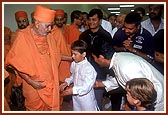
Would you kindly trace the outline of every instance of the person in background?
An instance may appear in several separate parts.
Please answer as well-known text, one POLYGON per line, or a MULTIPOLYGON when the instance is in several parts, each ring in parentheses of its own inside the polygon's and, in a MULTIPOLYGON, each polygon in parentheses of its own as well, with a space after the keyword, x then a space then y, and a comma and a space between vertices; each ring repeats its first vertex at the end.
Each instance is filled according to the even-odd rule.
MULTIPOLYGON (((55 12, 56 10, 55 18, 54 23, 55 21, 55 26, 62 31, 62 34, 64 35, 64 39, 66 37, 67 33, 66 33, 68 30, 69 25, 64 24, 65 13, 63 9, 56 9, 55 12)), ((66 47, 69 47, 68 49, 70 54, 70 44, 69 46, 68 43, 67 39, 65 39, 66 42, 68 46, 66 47)))
POLYGON ((119 29, 114 35, 113 39, 114 45, 115 50, 118 51, 131 52, 142 57, 151 63, 153 63, 154 57, 154 42, 152 36, 147 30, 142 27, 141 26, 141 18, 139 14, 134 12, 131 12, 127 14, 125 18, 124 27, 119 29))
POLYGON ((11 39, 11 44, 13 44, 16 38, 17 34, 17 32, 22 30, 23 29, 24 29, 29 25, 29 21, 28 16, 26 11, 18 10, 20 11, 15 12, 15 18, 18 28, 16 31, 16 32, 12 32, 11 39))
POLYGON ((61 52, 61 48, 64 43, 61 39, 55 39, 61 37, 62 35, 61 31, 52 30, 53 23, 55 16, 55 11, 46 6, 40 5, 36 5, 34 11, 34 16, 35 22, 26 28, 21 31, 17 32, 17 37, 11 49, 7 55, 6 58, 5 63, 5 67, 12 68, 14 69, 17 76, 17 83, 22 83, 23 85, 23 94, 25 98, 25 102, 26 110, 29 111, 59 111, 60 109, 60 97, 59 86, 58 67, 60 63, 61 60, 65 60, 66 59, 62 53, 61 52))
POLYGON ((78 40, 79 37, 82 32, 78 30, 80 29, 78 28, 81 28, 83 17, 82 16, 82 12, 78 10, 74 10, 73 12, 72 10, 71 17, 71 26, 70 24, 68 28, 66 32, 65 30, 66 35, 65 33, 65 37, 66 39, 68 44, 71 45, 74 41, 78 40))
POLYGON ((63 9, 55 9, 56 13, 55 14, 55 20, 54 21, 56 26, 61 29, 64 34, 64 27, 63 29, 64 21, 65 14, 63 9))
MULTIPOLYGON (((55 12, 56 10, 55 19, 55 23, 56 29, 57 27, 60 31, 61 29, 61 31, 64 36, 63 38, 65 42, 67 47, 66 49, 64 48, 65 49, 64 54, 69 55, 67 56, 71 56, 70 49, 69 45, 68 45, 66 40, 65 39, 65 34, 66 34, 65 32, 67 28, 67 27, 64 23, 63 25, 64 15, 64 10, 60 9, 56 9, 55 12)), ((70 76, 70 70, 69 72, 70 68, 70 62, 66 61, 61 61, 60 65, 59 66, 59 70, 60 82, 64 82, 65 78, 69 76, 70 76)))
MULTIPOLYGON (((64 35, 64 39, 66 37, 67 33, 66 33, 68 30, 69 25, 64 24, 65 13, 63 9, 56 9, 55 12, 56 10, 55 18, 54 23, 55 21, 55 26, 62 31, 62 34, 64 35)), ((68 42, 66 38, 65 40, 68 48, 70 54, 70 45, 68 45, 68 42)))
POLYGON ((155 45, 155 53, 154 60, 155 60, 153 64, 155 68, 156 67, 164 76, 164 29, 162 29, 158 31, 153 37, 155 45))
POLYGON ((96 63, 103 67, 109 67, 109 71, 111 71, 113 70, 115 74, 115 77, 109 77, 104 81, 96 81, 95 85, 98 87, 105 87, 106 91, 110 92, 110 91, 120 87, 124 89, 126 88, 126 82, 132 79, 137 78, 146 78, 150 80, 152 82, 157 93, 156 105, 153 107, 155 107, 155 111, 164 111, 164 76, 154 67, 147 61, 143 58, 139 56, 129 52, 112 52, 114 53, 111 59, 108 59, 104 58, 104 56, 100 55, 99 55, 98 59, 97 56, 93 55, 91 56, 93 56, 96 63))
POLYGON ((85 30, 89 29, 88 18, 88 13, 86 12, 82 12, 83 19, 83 23, 85 30))
POLYGON ((112 35, 112 26, 110 22, 102 18, 101 21, 101 25, 103 28, 105 30, 110 33, 111 37, 112 35))
POLYGON ((162 18, 163 8, 164 8, 163 4, 151 4, 148 6, 149 10, 149 18, 145 20, 141 23, 142 27, 149 31, 152 35, 153 37, 160 29, 164 29, 164 19, 162 18))
POLYGON ((146 14, 145 9, 142 7, 138 7, 134 9, 134 12, 139 13, 142 18, 141 20, 143 21, 143 18, 146 14))
POLYGON ((29 22, 27 14, 25 11, 17 11, 15 14, 15 18, 17 23, 18 29, 25 29, 29 24, 29 22))
POLYGON ((78 29, 82 32, 83 32, 88 29, 89 29, 88 20, 88 13, 86 12, 82 12, 82 15, 83 19, 81 28, 78 29))
POLYGON ((149 4, 148 9, 149 7, 149 18, 146 20, 145 20, 141 23, 142 27, 146 29, 152 34, 155 44, 155 53, 154 58, 155 60, 153 64, 163 75, 164 73, 164 62, 163 64, 164 58, 164 19, 162 18, 163 8, 164 8, 163 4, 149 4), (160 57, 161 60, 162 58, 162 62, 157 59, 160 59, 157 57, 160 57))
POLYGON ((67 24, 68 16, 68 15, 65 11, 64 14, 64 20, 63 22, 65 25, 69 25, 67 24))
MULTIPOLYGON (((113 37, 114 49, 118 52, 130 52, 142 57, 151 63, 153 63, 154 57, 154 42, 151 34, 145 29, 141 27, 141 17, 138 13, 134 12, 131 12, 127 14, 125 18, 123 28, 118 29, 116 33, 115 33, 113 37)), ((122 90, 121 93, 119 93, 115 95, 111 95, 111 98, 112 104, 115 103, 119 104, 118 105, 118 108, 115 109, 118 110, 120 109, 119 101, 120 103, 123 96, 122 94, 121 96, 122 90), (117 99, 118 101, 118 102, 116 101, 117 99)))
MULTIPOLYGON (((55 23, 54 28, 60 30, 62 33, 64 37, 63 38, 63 39, 65 42, 67 48, 61 48, 64 54, 69 55, 67 56, 71 56, 70 47, 67 43, 67 41, 65 39, 65 34, 66 34, 65 32, 67 28, 67 27, 68 26, 63 23, 64 19, 64 10, 62 9, 56 9, 55 12, 56 10, 55 17, 55 21, 54 19, 55 23)), ((67 61, 63 60, 62 59, 58 69, 59 78, 60 84, 64 82, 66 78, 70 76, 71 75, 70 72, 70 65, 71 63, 67 61)), ((61 103, 60 101, 61 107, 62 109, 62 105, 64 100, 69 100, 67 101, 71 102, 71 96, 65 96, 67 97, 62 98, 64 97, 60 97, 61 99, 61 103)), ((57 37, 56 39, 58 39, 57 37)))
POLYGON ((157 93, 153 84, 149 79, 145 78, 136 78, 132 79, 128 81, 127 80, 125 91, 126 89, 127 94, 126 95, 128 103, 134 107, 134 110, 139 111, 154 111, 154 107, 156 103, 157 95, 157 93))
POLYGON ((124 26, 124 22, 125 20, 126 14, 121 14, 117 16, 116 21, 116 26, 112 31, 112 39, 117 30, 123 27, 124 26))
POLYGON ((116 21, 117 15, 113 14, 110 14, 108 17, 108 21, 110 22, 112 26, 112 31, 116 26, 116 21))
POLYGON ((64 84, 63 82, 60 86, 61 95, 63 96, 68 95, 72 95, 73 101, 73 110, 76 111, 97 111, 98 109, 97 103, 96 101, 93 87, 96 80, 96 77, 97 73, 93 67, 88 61, 86 57, 87 45, 84 41, 80 40, 76 40, 78 41, 73 42, 71 46, 72 56, 73 60, 74 60, 71 64, 71 70, 72 76, 71 74, 70 78, 66 78, 64 84), (67 86, 71 86, 69 85, 73 83, 73 86, 66 88, 67 86))
MULTIPOLYGON (((25 110, 24 97, 22 93, 22 88, 22 84, 17 84, 16 81, 16 76, 12 69, 7 69, 8 73, 9 71, 10 77, 12 76, 11 80, 10 78, 10 83, 7 85, 12 84, 11 95, 10 97, 11 99, 10 103, 9 103, 11 110, 25 110), (16 90, 20 91, 21 93, 17 93, 18 97, 19 97, 21 98, 16 100, 18 101, 15 102, 16 98, 14 95, 17 91, 16 90)), ((17 25, 18 29, 14 32, 12 32, 11 37, 11 46, 13 45, 17 37, 17 33, 20 31, 21 31, 27 27, 28 25, 29 27, 29 21, 28 16, 26 11, 20 10, 16 12, 15 13, 15 18, 17 25)))

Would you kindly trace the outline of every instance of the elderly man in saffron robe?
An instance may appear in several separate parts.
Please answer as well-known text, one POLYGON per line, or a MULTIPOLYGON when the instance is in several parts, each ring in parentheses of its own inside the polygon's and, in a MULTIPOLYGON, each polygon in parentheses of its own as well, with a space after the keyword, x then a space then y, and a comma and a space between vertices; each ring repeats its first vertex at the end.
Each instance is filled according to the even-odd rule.
POLYGON ((25 102, 26 110, 29 111, 59 111, 60 109, 60 101, 59 86, 58 67, 60 63, 61 59, 64 60, 68 59, 68 57, 63 55, 61 52, 63 46, 66 46, 65 43, 61 37, 63 37, 61 31, 53 30, 52 31, 52 26, 55 16, 55 11, 51 9, 48 7, 40 5, 35 6, 34 15, 35 22, 22 31, 17 32, 17 37, 12 47, 7 56, 5 61, 6 67, 10 67, 14 68, 16 73, 18 77, 17 78, 18 83, 23 83, 23 94, 25 97, 25 102))

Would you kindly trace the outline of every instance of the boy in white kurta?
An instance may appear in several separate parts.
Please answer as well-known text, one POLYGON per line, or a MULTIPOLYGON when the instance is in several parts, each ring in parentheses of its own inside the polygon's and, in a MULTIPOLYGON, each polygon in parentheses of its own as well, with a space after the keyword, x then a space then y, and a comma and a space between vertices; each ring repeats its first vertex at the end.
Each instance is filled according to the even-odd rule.
POLYGON ((68 78, 65 79, 65 82, 60 85, 60 89, 61 93, 62 96, 69 95, 74 95, 72 96, 73 100, 73 110, 76 111, 96 111, 98 110, 97 101, 96 101, 94 92, 93 88, 96 78, 97 73, 96 72, 92 65, 90 64, 85 56, 86 56, 86 51, 87 45, 84 41, 80 40, 77 40, 71 45, 72 57, 74 61, 71 63, 71 67, 70 70, 72 75, 68 78), (73 87, 67 87, 72 83, 73 83, 73 87))

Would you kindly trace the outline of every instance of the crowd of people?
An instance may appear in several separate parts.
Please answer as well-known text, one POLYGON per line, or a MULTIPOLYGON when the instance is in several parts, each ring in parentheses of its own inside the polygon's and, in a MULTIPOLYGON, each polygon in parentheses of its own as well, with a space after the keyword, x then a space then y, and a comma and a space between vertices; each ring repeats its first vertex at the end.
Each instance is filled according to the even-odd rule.
POLYGON ((132 12, 118 15, 110 14, 107 19, 104 18, 101 9, 95 8, 92 9, 88 12, 83 12, 79 10, 74 10, 70 15, 71 24, 67 24, 68 14, 62 9, 52 9, 44 5, 36 5, 33 12, 31 14, 31 24, 29 21, 26 11, 20 10, 15 13, 15 17, 18 28, 15 32, 12 32, 9 27, 4 27, 4 100, 4 111, 61 111, 64 100, 68 99, 69 105, 70 103, 74 111, 103 111, 103 98, 108 97, 110 101, 108 104, 111 108, 111 111, 164 111, 164 80, 164 20, 162 16, 163 12, 163 4, 149 4, 149 18, 144 21, 145 11, 143 8, 139 7, 132 12))

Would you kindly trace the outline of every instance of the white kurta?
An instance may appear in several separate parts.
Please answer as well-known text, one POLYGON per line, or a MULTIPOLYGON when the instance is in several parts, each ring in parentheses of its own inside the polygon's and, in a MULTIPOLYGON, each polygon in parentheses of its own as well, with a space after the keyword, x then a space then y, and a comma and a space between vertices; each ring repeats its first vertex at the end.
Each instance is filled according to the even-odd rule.
POLYGON ((108 78, 105 82, 104 80, 103 82, 106 87, 107 92, 108 91, 116 88, 118 85, 116 82, 116 81, 117 78, 118 83, 124 88, 125 88, 126 82, 130 80, 130 79, 137 78, 146 78, 150 80, 154 85, 157 92, 157 103, 155 107, 155 110, 158 111, 163 111, 164 109, 164 76, 156 69, 149 63, 141 57, 138 56, 131 53, 125 52, 118 52, 120 53, 115 53, 112 58, 111 62, 110 67, 111 68, 114 70, 116 77, 116 79, 110 78, 112 79, 108 78))
POLYGON ((73 110, 76 111, 97 111, 98 105, 97 107, 97 102, 95 98, 94 89, 93 91, 93 86, 95 82, 97 73, 96 72, 92 65, 88 62, 86 58, 83 61, 78 63, 72 62, 71 66, 71 70, 70 68, 72 74, 70 78, 66 78, 65 80, 70 86, 70 83, 74 83, 73 90, 73 110))

